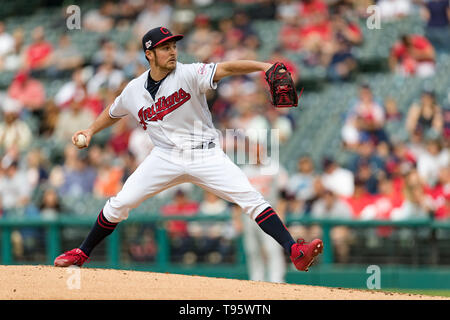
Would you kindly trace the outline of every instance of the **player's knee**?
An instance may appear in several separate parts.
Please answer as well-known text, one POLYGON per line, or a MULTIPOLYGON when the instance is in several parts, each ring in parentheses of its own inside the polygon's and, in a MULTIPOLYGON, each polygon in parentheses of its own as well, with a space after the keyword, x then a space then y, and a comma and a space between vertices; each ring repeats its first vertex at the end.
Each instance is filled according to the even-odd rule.
POLYGON ((264 201, 260 201, 262 202, 256 203, 254 204, 245 208, 244 211, 249 214, 250 217, 254 220, 262 213, 268 208, 271 208, 271 206, 268 202, 264 201))
POLYGON ((110 222, 117 223, 127 219, 129 215, 130 210, 136 208, 140 203, 136 201, 132 201, 129 198, 128 201, 123 201, 123 199, 118 199, 114 197, 109 199, 105 205, 103 211, 105 216, 110 222))

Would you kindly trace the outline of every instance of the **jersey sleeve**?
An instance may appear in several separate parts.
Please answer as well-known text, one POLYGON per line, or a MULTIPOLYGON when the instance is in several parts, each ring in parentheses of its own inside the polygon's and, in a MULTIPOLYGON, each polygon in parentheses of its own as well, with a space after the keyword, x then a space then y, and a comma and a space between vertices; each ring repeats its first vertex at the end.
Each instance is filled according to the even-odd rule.
POLYGON ((129 113, 124 103, 124 90, 114 101, 111 106, 109 110, 109 116, 112 118, 121 118, 125 116, 129 113))
POLYGON ((189 65, 189 68, 187 68, 188 78, 193 81, 192 86, 197 87, 200 93, 205 93, 209 89, 217 89, 217 83, 213 81, 214 75, 216 71, 217 67, 217 63, 207 63, 209 64, 201 63, 194 63, 189 65))

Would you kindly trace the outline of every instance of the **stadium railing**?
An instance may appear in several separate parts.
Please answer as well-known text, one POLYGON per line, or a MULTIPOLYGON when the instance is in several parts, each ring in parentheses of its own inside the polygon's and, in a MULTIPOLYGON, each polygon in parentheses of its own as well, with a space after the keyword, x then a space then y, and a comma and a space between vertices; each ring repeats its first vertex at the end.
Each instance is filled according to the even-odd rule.
MULTIPOLYGON (((12 230, 28 227, 45 228, 45 241, 46 263, 52 264, 55 257, 61 253, 61 229, 68 227, 91 227, 95 218, 91 216, 78 216, 62 215, 57 218, 51 220, 40 217, 7 217, 0 219, 1 245, 0 244, 1 256, 0 264, 14 264, 11 240, 12 230)), ((322 227, 324 244, 332 244, 331 229, 336 226, 346 226, 356 229, 383 227, 406 228, 412 229, 425 228, 432 230, 450 230, 450 221, 439 221, 428 219, 398 221, 378 220, 370 220, 366 221, 354 220, 317 219, 288 215, 286 222, 288 226, 293 223, 299 223, 306 226, 316 224, 322 227)), ((159 269, 163 269, 171 264, 170 259, 170 245, 167 231, 164 226, 164 222, 171 220, 179 220, 200 222, 205 221, 229 221, 232 217, 228 213, 212 216, 199 214, 195 216, 164 216, 153 214, 135 214, 130 216, 122 225, 130 223, 139 224, 152 223, 156 226, 155 239, 157 246, 157 251, 155 264, 159 269)), ((106 254, 107 258, 105 266, 112 268, 123 268, 120 257, 121 232, 113 232, 106 240, 106 254)), ((245 255, 241 235, 235 238, 237 247, 235 267, 245 264, 245 255)), ((335 263, 333 245, 325 245, 323 254, 320 264, 329 265, 335 263)))

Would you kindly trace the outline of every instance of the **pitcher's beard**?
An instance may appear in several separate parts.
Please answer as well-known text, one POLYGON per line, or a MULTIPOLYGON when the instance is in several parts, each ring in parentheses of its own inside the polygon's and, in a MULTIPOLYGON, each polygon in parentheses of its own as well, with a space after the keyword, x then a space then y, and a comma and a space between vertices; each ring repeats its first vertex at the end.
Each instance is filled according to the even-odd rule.
POLYGON ((157 60, 155 63, 156 67, 158 67, 161 71, 169 73, 170 72, 174 70, 175 70, 176 66, 176 61, 171 63, 169 62, 164 65, 160 64, 157 60))

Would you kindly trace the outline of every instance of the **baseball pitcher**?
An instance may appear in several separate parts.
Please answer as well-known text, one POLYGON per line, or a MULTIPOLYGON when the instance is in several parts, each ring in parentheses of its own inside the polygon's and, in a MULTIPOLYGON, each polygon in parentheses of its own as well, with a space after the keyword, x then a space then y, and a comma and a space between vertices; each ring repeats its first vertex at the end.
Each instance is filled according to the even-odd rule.
POLYGON ((58 267, 81 266, 88 260, 93 249, 107 236, 113 232, 117 225, 128 217, 130 210, 137 207, 145 200, 166 189, 181 183, 190 182, 226 200, 236 204, 269 235, 280 244, 298 270, 307 271, 314 259, 323 249, 323 243, 319 238, 308 243, 294 240, 272 207, 249 182, 246 176, 229 158, 220 147, 218 131, 214 127, 205 96, 207 90, 216 89, 219 81, 226 77, 261 71, 265 73, 271 92, 273 104, 277 107, 296 107, 298 98, 290 75, 282 63, 271 64, 246 60, 207 64, 203 63, 183 64, 177 61, 177 49, 176 42, 182 39, 184 35, 173 35, 167 28, 159 27, 147 32, 142 39, 143 50, 150 65, 149 69, 135 79, 131 80, 114 102, 101 113, 88 129, 75 132, 71 141, 80 148, 86 148, 95 134, 112 125, 125 116, 133 117, 148 134, 154 145, 153 150, 130 176, 119 193, 107 200, 88 235, 79 247, 66 252, 56 258, 53 264, 58 267))

